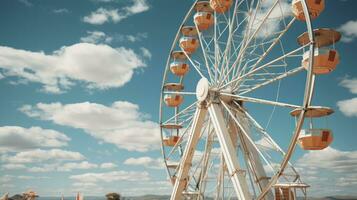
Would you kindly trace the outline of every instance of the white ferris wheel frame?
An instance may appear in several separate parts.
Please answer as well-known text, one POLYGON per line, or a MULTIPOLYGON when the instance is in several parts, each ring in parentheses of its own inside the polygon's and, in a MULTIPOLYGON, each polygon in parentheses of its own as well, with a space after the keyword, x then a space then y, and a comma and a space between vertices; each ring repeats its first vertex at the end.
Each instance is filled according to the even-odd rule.
MULTIPOLYGON (((186 177, 188 174, 197 142, 207 113, 210 113, 210 119, 213 125, 219 141, 227 168, 231 176, 231 180, 237 197, 241 200, 253 199, 252 195, 249 194, 248 187, 242 179, 244 178, 238 169, 240 169, 238 160, 235 155, 235 151, 226 126, 222 112, 222 107, 226 109, 231 116, 235 116, 225 103, 212 101, 209 105, 196 101, 185 109, 179 112, 177 108, 174 116, 166 121, 169 121, 178 116, 179 113, 191 109, 197 105, 195 113, 190 119, 192 122, 191 126, 193 127, 188 134, 188 140, 181 158, 178 174, 177 176, 178 180, 174 185, 171 200, 181 199, 185 185, 184 181, 180 180, 181 177, 186 177)), ((291 55, 302 48, 309 47, 309 59, 305 87, 304 97, 302 106, 265 100, 227 93, 221 93, 221 95, 229 96, 238 100, 286 107, 291 108, 301 108, 301 112, 296 122, 296 127, 286 152, 281 149, 279 149, 283 154, 283 159, 278 170, 275 174, 265 185, 258 196, 254 198, 260 200, 270 196, 270 190, 277 181, 289 163, 289 161, 296 147, 297 140, 304 121, 306 109, 310 106, 313 94, 315 76, 312 71, 315 43, 312 25, 306 2, 306 0, 302 0, 303 11, 306 18, 306 25, 309 38, 311 42, 306 45, 284 55, 285 56, 291 55)), ((303 70, 303 67, 299 67, 257 85, 253 88, 247 90, 240 94, 248 93, 250 91, 279 80, 303 70)), ((160 124, 164 124, 162 116, 163 96, 170 93, 177 94, 195 94, 195 92, 173 92, 165 91, 162 86, 160 105, 160 124)), ((208 59, 204 53, 205 64, 210 79, 217 79, 217 69, 214 75, 209 67, 208 59)), ((227 78, 225 75, 219 86, 219 90, 232 83, 238 81, 243 78, 240 76, 227 82, 222 81, 227 78)), ((262 69, 275 61, 271 62, 261 66, 254 66, 253 70, 243 76, 247 76, 262 69)), ((185 54, 197 73, 203 78, 206 78, 186 53, 185 54)), ((196 0, 184 19, 180 27, 184 26, 185 23, 192 12, 194 5, 200 0, 196 0)), ((166 68, 163 80, 163 87, 166 82, 166 75, 169 70, 170 55, 167 60, 166 68)), ((177 33, 170 51, 173 51, 180 36, 180 29, 177 33)), ((164 145, 162 142, 162 151, 164 158, 165 165, 168 165, 164 149, 164 145)), ((229 71, 226 75, 231 74, 229 73, 234 67, 227 68, 221 67, 221 75, 225 69, 229 71)), ((263 129, 247 112, 245 114, 259 127, 263 129)), ((252 144, 250 150, 255 153, 260 153, 255 149, 252 144)), ((200 43, 202 44, 201 32, 198 33, 200 43)), ((161 139, 164 139, 163 131, 161 129, 161 139)), ((271 50, 267 48, 267 54, 271 50)), ((281 0, 276 0, 275 3, 279 2, 281 0)), ((202 52, 204 48, 201 44, 202 52)), ((251 140, 247 142, 251 145, 251 140)), ((240 129, 244 132, 244 128, 240 129)))

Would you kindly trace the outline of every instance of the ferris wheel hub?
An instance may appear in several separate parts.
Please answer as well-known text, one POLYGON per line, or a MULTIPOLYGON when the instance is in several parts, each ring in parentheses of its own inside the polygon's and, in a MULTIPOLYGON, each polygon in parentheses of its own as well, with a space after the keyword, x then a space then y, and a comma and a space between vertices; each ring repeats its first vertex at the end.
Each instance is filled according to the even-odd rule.
POLYGON ((203 101, 206 100, 207 97, 209 92, 209 81, 205 78, 201 78, 198 83, 196 87, 196 96, 199 101, 203 101))

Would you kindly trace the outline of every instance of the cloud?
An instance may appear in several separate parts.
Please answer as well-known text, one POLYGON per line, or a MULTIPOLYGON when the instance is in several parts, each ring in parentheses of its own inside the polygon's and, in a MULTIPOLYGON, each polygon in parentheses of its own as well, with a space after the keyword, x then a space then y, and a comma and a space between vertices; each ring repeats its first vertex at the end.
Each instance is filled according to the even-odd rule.
POLYGON ((151 150, 158 149, 160 141, 159 139, 158 124, 147 119, 147 116, 139 111, 139 106, 125 101, 117 101, 110 106, 106 106, 101 104, 86 102, 71 104, 52 103, 48 104, 43 103, 39 103, 35 106, 25 105, 19 109, 29 116, 51 121, 57 124, 82 129, 87 133, 104 142, 114 144, 119 148, 126 149, 130 151, 138 151, 143 152, 151 150))
POLYGON ((344 77, 340 83, 340 85, 348 89, 349 89, 352 94, 357 94, 357 78, 354 78, 344 77))
POLYGON ((60 166, 56 169, 59 171, 71 171, 75 169, 89 169, 96 168, 99 166, 96 164, 90 163, 87 161, 82 161, 84 162, 76 163, 77 162, 66 163, 61 166, 60 166))
POLYGON ((343 36, 341 40, 346 43, 354 41, 357 37, 357 20, 354 21, 352 20, 349 21, 339 27, 338 30, 339 31, 341 32, 343 36))
MULTIPOLYGON (((291 5, 285 0, 281 0, 283 1, 279 1, 272 11, 269 16, 261 27, 259 32, 255 35, 259 38, 263 38, 271 36, 277 33, 281 28, 281 21, 282 19, 292 15, 291 9, 291 5)), ((263 22, 264 18, 269 12, 275 2, 276 1, 270 0, 265 0, 267 1, 263 1, 259 10, 254 10, 255 13, 256 11, 256 16, 254 21, 252 21, 251 29, 252 29, 250 33, 252 34, 260 25, 263 22)))
POLYGON ((327 147, 326 149, 318 151, 310 151, 302 156, 297 162, 297 166, 301 167, 305 167, 319 169, 327 169, 335 172, 344 173, 357 173, 357 151, 342 151, 335 149, 331 147, 327 147))
POLYGON ((354 98, 345 100, 338 101, 337 104, 338 107, 341 112, 345 115, 349 117, 357 117, 357 97, 354 98))
POLYGON ((327 147, 326 149, 318 151, 309 151, 303 155, 300 159, 298 159, 295 166, 301 176, 302 181, 306 182, 311 185, 310 194, 314 196, 323 194, 327 196, 328 195, 349 195, 349 191, 354 191, 357 185, 357 151, 342 151, 331 147, 327 147))
POLYGON ((107 36, 104 32, 98 31, 87 31, 87 36, 83 37, 80 38, 80 41, 83 42, 88 43, 99 44, 108 43, 108 44, 112 42, 113 38, 109 36, 107 36))
POLYGON ((2 169, 9 170, 15 170, 24 169, 27 167, 23 164, 15 164, 12 163, 8 164, 4 164, 2 165, 2 169))
POLYGON ((100 168, 105 169, 110 169, 115 168, 118 166, 116 164, 112 163, 102 163, 100 166, 100 168))
POLYGON ((156 159, 149 157, 141 157, 137 158, 129 158, 123 162, 127 165, 140 166, 153 169, 163 169, 164 166, 162 158, 158 158, 156 159))
POLYGON ((148 36, 148 34, 146 33, 137 33, 134 35, 126 35, 118 34, 114 36, 114 40, 120 42, 138 42, 143 40, 147 38, 148 36))
POLYGON ((71 139, 64 134, 60 132, 54 130, 46 129, 42 129, 41 127, 37 127, 25 128, 17 126, 4 126, 0 128, 0 153, 3 152, 14 151, 18 151, 43 147, 62 147, 67 145, 67 143, 71 139))
POLYGON ((111 183, 109 182, 120 181, 136 181, 140 180, 141 181, 146 180, 150 180, 149 174, 147 172, 125 171, 110 171, 112 172, 98 173, 88 173, 70 176, 70 179, 72 179, 78 182, 89 183, 104 182, 111 183))
POLYGON ((91 163, 87 161, 77 162, 66 162, 68 163, 59 162, 53 161, 55 162, 42 164, 36 166, 30 167, 26 167, 28 172, 51 172, 55 171, 62 172, 69 172, 75 170, 79 170, 98 169, 98 168, 105 169, 110 169, 116 167, 116 165, 112 163, 107 163, 99 164, 91 163))
POLYGON ((34 6, 33 5, 30 1, 26 0, 18 0, 18 1, 28 7, 34 6))
MULTIPOLYGON (((345 100, 341 100, 337 102, 337 105, 340 111, 345 115, 349 117, 357 117, 357 97, 354 98, 345 100)), ((340 83, 340 85, 348 89, 353 94, 357 94, 357 78, 350 78, 347 76, 345 77, 344 77, 340 83)))
POLYGON ((54 8, 53 13, 58 14, 62 14, 69 13, 69 10, 65 8, 58 8, 60 9, 55 9, 54 8))
POLYGON ((0 157, 3 162, 16 164, 35 163, 37 163, 51 160, 62 161, 76 161, 86 159, 83 155, 78 152, 69 151, 58 149, 45 150, 39 149, 35 149, 37 150, 32 150, 20 152, 15 154, 16 155, 8 155, 6 154, 0 157))
POLYGON ((115 0, 93 0, 91 1, 98 2, 103 2, 104 3, 113 2, 115 0))
POLYGON ((150 6, 148 5, 147 0, 133 0, 133 5, 129 7, 126 7, 127 12, 131 14, 135 14, 147 11, 148 9, 149 11, 150 6))
POLYGON ((142 55, 147 58, 150 59, 151 59, 152 55, 150 51, 147 49, 143 47, 141 47, 140 50, 142 51, 142 55))
POLYGON ((132 4, 131 6, 127 6, 120 10, 118 9, 113 9, 99 8, 95 11, 84 17, 83 16, 83 21, 90 24, 97 25, 102 25, 102 24, 110 22, 117 23, 126 18, 135 14, 136 14, 147 11, 150 7, 146 0, 132 0, 132 4))
POLYGON ((83 20, 84 22, 95 25, 100 25, 110 21, 116 23, 127 17, 121 15, 118 11, 118 9, 112 9, 98 8, 97 10, 93 12, 89 15, 84 17, 83 20))
MULTIPOLYGON (((147 38, 147 33, 138 33, 134 35, 129 35, 117 34, 109 35, 103 32, 99 31, 87 31, 87 35, 83 37, 80 38, 80 41, 83 42, 97 44, 109 44, 115 42, 138 42, 143 40, 147 38)), ((143 48, 147 50, 146 48, 142 47, 140 49, 143 56, 150 59, 152 57, 148 56, 151 55, 149 51, 144 51, 143 48)))
POLYGON ((85 43, 79 43, 71 46, 65 46, 49 55, 47 55, 43 52, 34 52, 2 46, 0 46, 0 68, 3 68, 3 76, 14 76, 29 82, 41 83, 43 86, 43 91, 51 93, 60 93, 71 88, 76 83, 73 81, 79 81, 85 83, 88 88, 107 89, 107 88, 120 87, 130 81, 135 69, 147 66, 134 51, 125 47, 113 48, 107 45, 100 45, 85 43))

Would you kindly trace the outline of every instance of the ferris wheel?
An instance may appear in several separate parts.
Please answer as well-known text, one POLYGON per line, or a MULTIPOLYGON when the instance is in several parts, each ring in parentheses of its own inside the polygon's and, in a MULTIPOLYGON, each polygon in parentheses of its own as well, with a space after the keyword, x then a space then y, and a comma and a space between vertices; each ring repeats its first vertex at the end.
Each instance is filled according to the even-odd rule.
POLYGON ((331 108, 312 105, 315 77, 333 72, 340 59, 334 44, 341 39, 340 32, 327 28, 312 29, 311 21, 319 16, 324 9, 325 4, 324 0, 229 0, 216 0, 204 1, 196 0, 184 18, 174 39, 168 58, 162 84, 160 106, 160 122, 162 142, 162 151, 167 172, 173 187, 171 199, 238 199, 242 200, 255 199, 295 199, 297 195, 305 195, 309 185, 302 180, 298 172, 289 161, 298 143, 303 150, 320 150, 329 146, 333 139, 332 131, 326 127, 321 128, 320 119, 334 113, 331 108))

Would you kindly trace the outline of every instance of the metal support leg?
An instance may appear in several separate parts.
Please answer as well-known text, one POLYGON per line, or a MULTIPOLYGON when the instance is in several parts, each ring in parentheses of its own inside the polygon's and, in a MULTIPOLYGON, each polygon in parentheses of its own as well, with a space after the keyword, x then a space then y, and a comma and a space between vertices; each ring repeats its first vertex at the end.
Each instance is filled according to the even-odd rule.
POLYGON ((243 172, 241 170, 236 153, 236 151, 229 134, 222 112, 220 105, 216 103, 212 103, 208 108, 210 115, 212 121, 219 141, 224 157, 225 161, 227 165, 229 174, 238 198, 240 200, 250 200, 253 198, 249 192, 247 182, 243 172))
MULTIPOLYGON (((239 130, 243 133, 240 133, 242 137, 243 141, 247 146, 247 149, 249 153, 249 158, 251 163, 253 164, 256 175, 256 180, 255 180, 262 190, 264 188, 268 185, 269 181, 269 180, 265 172, 263 164, 261 161, 259 154, 256 147, 248 140, 247 136, 250 136, 249 128, 245 125, 249 123, 247 121, 244 123, 245 122, 238 124, 239 128, 239 130)), ((274 199, 274 196, 271 190, 266 194, 265 198, 266 200, 270 200, 274 199)), ((243 113, 236 113, 241 116, 241 120, 245 120, 247 120, 243 118, 246 118, 243 113)))
POLYGON ((198 142, 205 117, 205 116, 207 112, 207 108, 203 106, 199 106, 196 110, 194 117, 187 144, 180 162, 181 164, 179 167, 179 169, 174 187, 170 200, 181 200, 182 198, 182 193, 186 186, 189 180, 187 180, 189 171, 191 167, 192 163, 193 156, 198 142))

